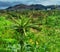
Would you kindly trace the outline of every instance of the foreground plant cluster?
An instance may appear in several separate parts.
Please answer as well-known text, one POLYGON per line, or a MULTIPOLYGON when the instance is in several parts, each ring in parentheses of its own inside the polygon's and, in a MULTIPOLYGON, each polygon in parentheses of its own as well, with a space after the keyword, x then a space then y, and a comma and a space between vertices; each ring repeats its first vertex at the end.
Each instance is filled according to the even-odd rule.
POLYGON ((2 11, 0 14, 0 52, 60 52, 60 11, 56 10, 50 11, 38 11, 40 10, 36 11, 32 10, 34 11, 28 11, 30 12, 26 11, 21 12, 11 11, 7 12, 7 11, 3 13, 2 11))

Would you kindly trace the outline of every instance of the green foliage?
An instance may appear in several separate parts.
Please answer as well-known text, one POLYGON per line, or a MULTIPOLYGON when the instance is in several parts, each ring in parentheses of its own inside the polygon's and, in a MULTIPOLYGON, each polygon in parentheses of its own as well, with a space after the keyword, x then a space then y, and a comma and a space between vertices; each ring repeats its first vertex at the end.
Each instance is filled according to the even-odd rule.
POLYGON ((53 11, 55 10, 49 11, 41 11, 37 10, 39 11, 31 11, 27 12, 29 11, 24 12, 26 11, 22 12, 14 12, 10 11, 3 16, 1 14, 0 21, 0 52, 60 52, 60 12, 57 10, 53 11))

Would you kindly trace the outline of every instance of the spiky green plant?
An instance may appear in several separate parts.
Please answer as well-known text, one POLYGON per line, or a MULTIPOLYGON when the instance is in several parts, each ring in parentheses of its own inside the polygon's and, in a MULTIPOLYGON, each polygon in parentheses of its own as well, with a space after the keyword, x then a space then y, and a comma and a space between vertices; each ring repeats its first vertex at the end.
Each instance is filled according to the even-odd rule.
POLYGON ((16 19, 11 16, 12 22, 15 23, 11 26, 14 28, 11 28, 16 30, 16 31, 20 33, 20 38, 19 43, 21 46, 21 50, 20 48, 21 52, 23 52, 24 46, 24 39, 26 34, 26 30, 30 29, 31 28, 35 29, 39 31, 41 30, 39 26, 37 25, 40 23, 34 23, 33 25, 32 20, 33 19, 28 17, 22 16, 21 15, 19 19, 16 19))

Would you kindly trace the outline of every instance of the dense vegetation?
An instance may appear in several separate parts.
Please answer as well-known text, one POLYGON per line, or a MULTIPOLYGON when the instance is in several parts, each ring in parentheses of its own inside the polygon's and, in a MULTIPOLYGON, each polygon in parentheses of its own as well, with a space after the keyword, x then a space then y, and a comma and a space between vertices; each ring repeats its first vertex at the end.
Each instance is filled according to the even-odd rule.
POLYGON ((60 11, 58 10, 54 10, 44 11, 36 10, 38 11, 32 10, 34 11, 23 11, 19 12, 15 11, 0 11, 0 52, 60 52, 60 11))

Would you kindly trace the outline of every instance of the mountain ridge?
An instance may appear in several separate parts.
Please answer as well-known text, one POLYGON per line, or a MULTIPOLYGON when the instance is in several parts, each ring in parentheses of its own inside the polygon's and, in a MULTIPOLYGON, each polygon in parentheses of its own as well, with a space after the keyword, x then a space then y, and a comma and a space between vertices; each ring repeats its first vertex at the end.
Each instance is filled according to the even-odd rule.
POLYGON ((11 7, 8 7, 7 10, 49 10, 56 9, 60 9, 60 5, 51 5, 45 6, 41 4, 35 4, 27 5, 23 4, 19 4, 11 7))

